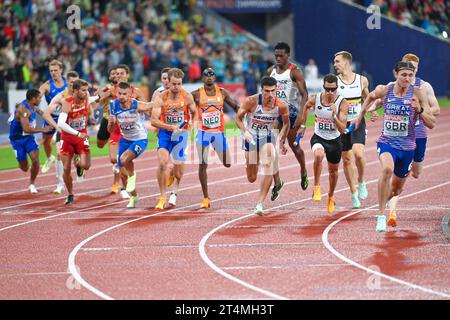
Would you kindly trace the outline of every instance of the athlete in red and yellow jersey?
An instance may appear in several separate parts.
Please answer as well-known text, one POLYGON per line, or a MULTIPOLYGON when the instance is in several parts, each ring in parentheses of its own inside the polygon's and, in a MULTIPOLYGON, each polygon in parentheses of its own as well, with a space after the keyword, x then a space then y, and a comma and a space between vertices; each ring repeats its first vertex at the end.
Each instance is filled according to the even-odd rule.
POLYGON ((196 138, 196 144, 199 156, 199 176, 202 188, 204 198, 199 208, 206 208, 210 207, 207 183, 207 173, 209 145, 212 144, 222 164, 227 168, 231 166, 231 161, 224 131, 224 104, 225 102, 236 111, 240 108, 231 97, 227 90, 219 87, 215 84, 216 78, 215 72, 212 68, 208 68, 203 71, 202 81, 204 85, 191 93, 197 106, 199 120, 197 137, 196 138))
POLYGON ((89 86, 87 82, 79 79, 74 82, 72 86, 73 94, 62 101, 61 106, 61 112, 58 121, 58 127, 62 130, 61 135, 61 142, 60 153, 64 168, 64 181, 69 195, 64 204, 71 204, 73 201, 73 187, 71 173, 71 164, 74 153, 77 153, 80 157, 77 166, 77 175, 82 176, 84 170, 88 170, 90 166, 90 155, 89 142, 87 132, 87 128, 89 117, 88 90, 89 86))
POLYGON ((175 179, 169 201, 169 205, 175 205, 180 181, 184 172, 184 162, 186 159, 186 152, 188 141, 188 124, 192 113, 193 124, 197 118, 197 112, 193 98, 191 94, 182 88, 182 81, 184 74, 181 69, 173 68, 168 71, 169 83, 169 89, 163 92, 160 97, 155 98, 151 120, 151 125, 158 129, 158 153, 159 165, 157 171, 157 177, 161 195, 155 209, 163 209, 166 201, 167 177, 166 172, 169 160, 169 156, 172 155, 174 166, 174 173, 175 179), (182 123, 186 120, 186 124, 182 123))

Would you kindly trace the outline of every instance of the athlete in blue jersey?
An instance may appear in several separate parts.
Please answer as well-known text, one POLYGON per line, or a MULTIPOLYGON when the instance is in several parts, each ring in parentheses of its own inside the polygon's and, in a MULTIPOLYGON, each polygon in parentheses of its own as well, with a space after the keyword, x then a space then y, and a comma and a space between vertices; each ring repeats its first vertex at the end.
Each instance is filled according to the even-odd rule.
POLYGON ((35 133, 51 131, 52 126, 46 126, 42 128, 36 129, 36 116, 35 107, 39 105, 41 100, 41 94, 39 90, 31 89, 26 92, 26 100, 17 105, 15 111, 8 120, 10 124, 9 137, 12 146, 14 150, 19 167, 22 171, 27 172, 29 167, 27 157, 27 153, 32 161, 30 172, 30 182, 29 189, 31 193, 36 193, 38 192, 34 184, 39 171, 39 150, 34 137, 35 133))
MULTIPOLYGON (((425 92, 411 84, 415 68, 411 63, 402 61, 396 64, 395 71, 396 81, 387 85, 380 85, 370 93, 365 101, 361 112, 355 123, 357 129, 370 105, 377 99, 382 99, 384 110, 383 127, 381 135, 377 142, 377 151, 382 168, 378 183, 379 217, 378 215, 377 231, 386 231, 386 217, 384 213, 388 199, 401 193, 411 168, 416 146, 415 137, 415 123, 418 118, 422 119, 425 125, 430 128, 434 128, 434 117, 432 113, 425 92)), ((394 227, 398 224, 395 212, 389 218, 387 224, 394 227)))
MULTIPOLYGON (((63 63, 57 60, 52 60, 49 64, 50 79, 43 84, 38 90, 44 95, 48 105, 50 105, 51 100, 58 94, 64 91, 67 87, 67 83, 66 79, 62 76, 63 68, 63 63)), ((54 133, 55 135, 56 130, 52 128, 53 129, 43 134, 43 144, 47 159, 42 168, 43 173, 47 172, 52 164, 57 160, 52 154, 52 140, 54 133)), ((52 113, 55 124, 58 120, 59 113, 52 113)), ((45 121, 43 126, 47 126, 51 124, 45 121)))
POLYGON ((131 98, 131 86, 125 82, 118 83, 118 98, 111 101, 110 106, 111 113, 108 120, 108 132, 113 131, 116 122, 120 129, 121 135, 118 142, 118 155, 117 159, 122 175, 127 176, 127 181, 126 190, 131 196, 127 208, 134 208, 138 200, 138 196, 135 188, 136 182, 136 174, 134 167, 133 160, 140 156, 145 151, 148 142, 147 135, 147 130, 144 123, 145 118, 143 114, 152 110, 152 102, 142 102, 131 98))

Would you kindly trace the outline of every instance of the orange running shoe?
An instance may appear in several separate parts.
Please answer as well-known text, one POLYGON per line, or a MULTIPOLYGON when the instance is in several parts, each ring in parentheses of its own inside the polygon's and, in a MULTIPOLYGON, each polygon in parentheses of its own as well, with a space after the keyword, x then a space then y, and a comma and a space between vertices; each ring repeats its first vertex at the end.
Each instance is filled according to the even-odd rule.
POLYGON ((335 199, 334 194, 333 196, 329 197, 331 196, 328 197, 328 201, 327 210, 329 214, 330 212, 330 214, 334 212, 335 208, 335 199))
POLYGON ((119 191, 119 185, 118 183, 114 183, 112 186, 111 191, 111 193, 118 193, 119 191))
POLYGON ((392 227, 396 227, 397 225, 397 223, 396 210, 394 210, 390 212, 389 218, 387 222, 387 225, 392 227))
POLYGON ((163 210, 164 208, 165 203, 166 199, 165 197, 161 196, 158 201, 157 206, 156 204, 155 209, 163 210))
POLYGON ((200 206, 200 208, 209 208, 210 206, 209 198, 204 198, 200 206))
POLYGON ((321 194, 320 185, 318 186, 315 185, 314 188, 313 195, 312 197, 313 201, 321 201, 321 194))

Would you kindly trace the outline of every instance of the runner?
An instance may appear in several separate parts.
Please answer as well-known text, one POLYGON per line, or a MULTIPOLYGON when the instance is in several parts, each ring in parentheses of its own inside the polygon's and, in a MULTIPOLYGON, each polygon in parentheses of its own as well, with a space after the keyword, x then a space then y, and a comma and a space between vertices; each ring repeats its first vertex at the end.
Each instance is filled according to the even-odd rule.
MULTIPOLYGON (((309 184, 305 160, 304 152, 299 144, 294 144, 299 123, 302 109, 308 98, 308 94, 304 78, 300 69, 294 64, 289 61, 290 51, 290 46, 283 42, 279 42, 274 49, 276 64, 268 69, 267 74, 277 80, 277 97, 288 104, 289 110, 290 129, 287 137, 289 145, 301 167, 301 189, 306 190, 309 184), (301 94, 301 100, 299 96, 301 94)), ((279 178, 279 174, 274 175, 274 186, 272 190, 272 195, 271 200, 273 201, 277 199, 284 182, 279 178)), ((278 119, 278 125, 281 125, 282 121, 281 116, 278 119)))
MULTIPOLYGON (((361 206, 359 199, 367 199, 368 193, 365 181, 365 169, 366 161, 365 152, 366 130, 365 120, 363 118, 361 123, 357 130, 354 130, 346 134, 342 134, 341 137, 343 144, 343 148, 342 157, 345 176, 350 189, 353 208, 358 208, 361 206), (358 176, 358 189, 356 186, 354 164, 356 165, 358 176)), ((347 128, 351 126, 360 113, 362 104, 362 100, 366 98, 369 92, 369 83, 367 78, 359 74, 354 73, 351 68, 352 60, 352 54, 347 51, 339 51, 334 56, 334 67, 338 75, 338 89, 337 93, 346 99, 349 105, 347 119, 347 128)))
POLYGON ((224 166, 228 168, 231 166, 231 159, 225 135, 224 116, 224 102, 231 106, 237 113, 239 106, 232 99, 228 91, 216 85, 216 74, 212 68, 208 68, 203 71, 202 81, 204 85, 198 89, 192 92, 193 97, 197 107, 199 120, 196 142, 197 149, 199 156, 199 177, 201 184, 204 198, 199 208, 210 208, 210 202, 207 181, 207 172, 209 148, 210 143, 213 147, 218 157, 224 166))
POLYGON ((117 99, 111 101, 110 104, 111 113, 108 120, 108 131, 112 131, 117 123, 121 131, 121 135, 119 139, 118 162, 122 174, 127 176, 127 183, 126 190, 131 196, 127 208, 135 208, 138 200, 138 196, 136 190, 136 173, 133 161, 135 159, 144 152, 148 144, 147 131, 144 122, 144 118, 142 113, 147 112, 151 109, 151 103, 141 102, 131 98, 131 86, 127 83, 121 81, 118 85, 117 99))
MULTIPOLYGON (((47 104, 49 105, 52 99, 59 93, 65 90, 67 86, 66 79, 62 76, 63 68, 63 63, 57 60, 52 60, 49 64, 50 79, 43 84, 39 89, 39 90, 45 97, 47 104)), ((51 130, 43 133, 43 144, 47 159, 41 169, 43 173, 48 172, 51 166, 56 160, 55 156, 52 155, 52 142, 53 136, 56 132, 56 128, 51 130)), ((54 122, 57 122, 59 114, 56 112, 52 114, 54 122)), ((43 124, 44 127, 51 124, 45 121, 43 124)))
MULTIPOLYGON (((378 190, 379 212, 376 230, 380 232, 386 231, 386 217, 384 213, 388 199, 400 195, 411 168, 416 146, 415 139, 415 124, 419 116, 423 120, 425 125, 431 129, 434 125, 434 117, 432 113, 425 92, 411 84, 414 74, 415 67, 409 62, 400 61, 395 67, 395 73, 396 81, 387 85, 380 85, 369 94, 355 123, 357 127, 371 104, 377 99, 383 99, 384 115, 384 123, 381 135, 377 142, 377 151, 382 168, 378 183, 378 190)), ((398 224, 395 209, 390 214, 387 225, 394 227, 398 224)))
POLYGON ((189 123, 182 125, 184 121, 189 122, 192 114, 192 123, 197 122, 197 112, 193 98, 191 94, 182 88, 182 81, 184 74, 181 69, 173 68, 168 71, 170 89, 166 90, 158 97, 154 103, 151 119, 152 125, 159 130, 158 135, 158 155, 159 165, 157 171, 157 177, 161 195, 155 208, 163 210, 166 202, 167 176, 167 167, 170 155, 172 156, 174 165, 174 173, 175 179, 172 191, 169 200, 169 204, 173 206, 176 205, 178 188, 184 172, 184 163, 186 159, 186 151, 188 143, 188 130, 189 123))
POLYGON ((26 92, 26 99, 19 104, 16 105, 15 110, 8 120, 10 126, 9 135, 9 139, 16 156, 19 166, 22 171, 27 172, 29 168, 27 157, 27 153, 31 160, 30 177, 30 183, 28 188, 31 194, 39 193, 35 186, 35 181, 39 171, 39 149, 34 136, 35 133, 52 131, 52 127, 48 125, 42 128, 36 129, 36 110, 41 101, 41 92, 35 89, 31 89, 26 92))
POLYGON ((314 133, 310 140, 312 150, 314 155, 314 189, 312 197, 313 201, 321 201, 320 179, 321 175, 323 158, 326 156, 328 162, 329 180, 329 185, 327 209, 328 213, 333 213, 335 209, 335 198, 334 193, 338 179, 338 169, 342 154, 342 142, 340 136, 346 127, 349 104, 343 97, 337 94, 338 84, 338 79, 334 74, 329 74, 324 77, 324 82, 323 86, 324 92, 310 97, 307 102, 301 118, 301 127, 296 134, 304 135, 307 116, 310 109, 314 109, 315 119, 314 133))
POLYGON ((78 79, 72 84, 73 95, 64 99, 61 104, 61 112, 58 121, 58 127, 62 130, 61 137, 61 146, 60 151, 61 157, 64 167, 64 181, 68 192, 68 196, 65 201, 65 205, 73 203, 74 199, 72 178, 71 173, 71 165, 72 159, 75 153, 79 155, 77 166, 77 175, 82 177, 84 170, 88 170, 90 166, 90 154, 89 137, 87 133, 88 118, 90 114, 88 103, 88 91, 89 85, 86 81, 78 79))
POLYGON ((278 153, 275 146, 277 139, 277 133, 274 129, 275 124, 281 114, 283 126, 279 134, 280 144, 280 150, 283 155, 287 153, 285 142, 290 129, 289 116, 289 111, 287 103, 282 100, 277 98, 277 79, 266 76, 261 79, 261 93, 247 97, 241 108, 238 111, 235 120, 238 127, 244 134, 243 148, 245 152, 247 180, 251 183, 256 181, 260 163, 263 168, 263 173, 264 177, 261 182, 258 202, 253 212, 258 215, 263 215, 264 211, 263 203, 269 191, 272 181, 272 177, 278 173, 278 153), (247 118, 244 125, 244 117, 247 118))

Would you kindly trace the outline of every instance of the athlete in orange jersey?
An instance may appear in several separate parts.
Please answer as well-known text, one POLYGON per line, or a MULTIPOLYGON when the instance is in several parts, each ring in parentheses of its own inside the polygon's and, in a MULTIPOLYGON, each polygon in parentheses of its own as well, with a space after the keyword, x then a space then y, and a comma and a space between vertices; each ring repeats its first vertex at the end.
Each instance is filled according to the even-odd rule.
POLYGON ((197 112, 193 98, 191 94, 182 88, 182 81, 184 74, 182 70, 175 68, 171 68, 168 72, 170 86, 168 90, 164 91, 160 97, 155 98, 151 119, 151 125, 158 129, 158 155, 159 165, 157 171, 157 178, 161 194, 155 209, 163 209, 166 201, 167 177, 166 171, 169 160, 169 156, 172 155, 174 166, 174 173, 175 179, 172 192, 169 201, 169 205, 176 205, 177 195, 180 182, 184 172, 184 162, 186 159, 186 152, 188 141, 188 133, 187 129, 189 124, 182 125, 184 121, 189 122, 191 113, 192 115, 193 124, 197 119, 197 112))
POLYGON ((212 68, 208 68, 203 71, 202 79, 204 86, 192 92, 193 97, 197 107, 199 120, 196 142, 197 149, 199 156, 199 177, 201 184, 204 198, 199 208, 206 208, 210 207, 207 182, 207 173, 209 145, 212 144, 216 152, 218 157, 224 166, 228 168, 232 165, 224 131, 224 102, 231 106, 237 113, 239 106, 231 97, 227 90, 219 87, 215 84, 216 78, 215 72, 212 68))
POLYGON ((88 93, 89 86, 87 82, 79 79, 72 84, 73 95, 64 99, 61 104, 61 113, 58 119, 58 127, 62 130, 61 137, 61 146, 60 153, 64 168, 64 181, 68 192, 68 196, 64 204, 72 204, 74 199, 71 173, 71 164, 74 153, 77 153, 80 157, 77 166, 77 175, 82 177, 84 170, 88 170, 90 166, 90 150, 87 132, 87 128, 89 116, 88 93))

